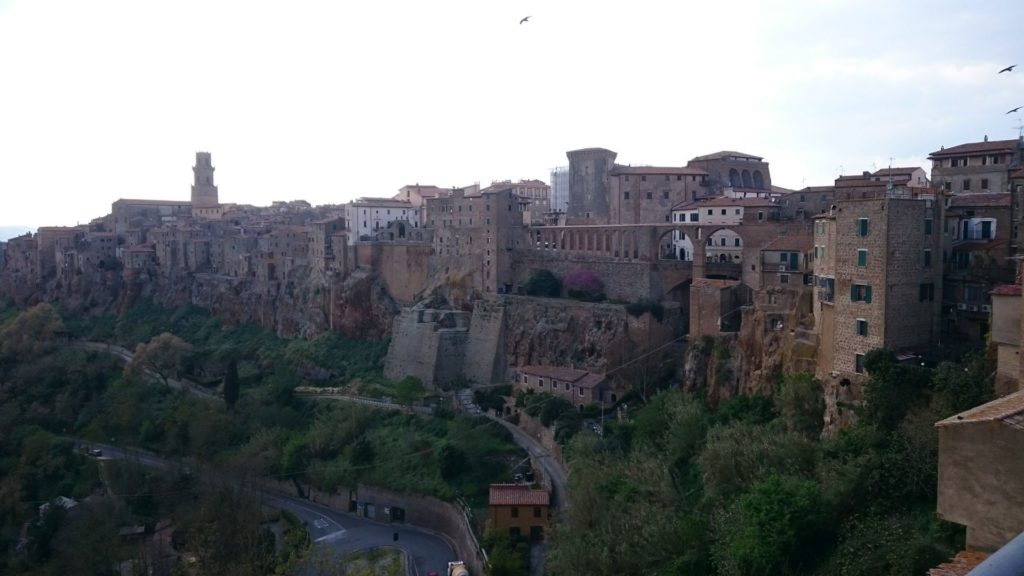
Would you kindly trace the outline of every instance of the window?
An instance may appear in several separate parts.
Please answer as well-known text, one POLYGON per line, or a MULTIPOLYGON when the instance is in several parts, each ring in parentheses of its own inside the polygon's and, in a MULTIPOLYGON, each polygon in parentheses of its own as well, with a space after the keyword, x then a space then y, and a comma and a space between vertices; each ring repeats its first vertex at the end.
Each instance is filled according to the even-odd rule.
POLYGON ((727 210, 723 208, 722 210, 721 208, 721 215, 724 216, 727 214, 727 210))
POLYGON ((868 226, 869 218, 858 218, 858 236, 864 237, 868 235, 868 226))
POLYGON ((523 383, 528 383, 528 376, 524 374, 523 377, 523 383))
POLYGON ((967 178, 963 180, 962 189, 963 190, 968 192, 971 188, 971 179, 967 178))
POLYGON ((652 192, 647 192, 646 195, 646 199, 651 200, 653 196, 652 192))
POLYGON ((629 200, 630 198, 630 193, 629 191, 625 191, 623 194, 623 198, 626 200, 629 200))
POLYGON ((740 247, 740 238, 735 238, 734 241, 734 246, 739 247, 740 247))
POLYGON ((533 517, 536 518, 540 518, 541 516, 541 507, 534 507, 533 510, 533 517))
POLYGON ((866 337, 868 334, 868 325, 867 320, 859 317, 856 321, 856 334, 859 336, 866 337))
POLYGON ((662 193, 662 198, 664 199, 668 199, 669 197, 669 191, 665 190, 662 193))
POLYGON ((712 209, 708 209, 707 211, 707 215, 709 216, 713 215, 713 211, 712 209))
POLYGON ((855 354, 855 372, 862 375, 865 371, 864 366, 864 354, 855 354))
POLYGON ((864 249, 858 249, 857 254, 857 266, 861 268, 865 268, 867 264, 868 250, 864 249))
POLYGON ((981 189, 986 191, 989 187, 989 180, 985 178, 981 179, 981 189))
POLYGON ((872 288, 870 285, 853 283, 851 286, 851 302, 863 302, 870 303, 872 295, 872 288))
POLYGON ((922 261, 923 267, 927 268, 931 268, 932 258, 931 259, 932 253, 931 249, 924 249, 922 255, 922 261))
POLYGON ((763 221, 764 219, 764 212, 760 211, 758 213, 758 219, 759 221, 763 221))
POLYGON ((642 176, 641 177, 641 181, 646 181, 646 176, 644 175, 642 176))
POLYGON ((790 279, 790 275, 788 274, 780 274, 779 276, 779 280, 780 284, 788 284, 790 279))
POLYGON ((934 283, 925 283, 919 285, 919 302, 930 302, 934 301, 934 283))
POLYGON ((583 388, 579 388, 578 390, 578 394, 581 398, 584 395, 583 388))
POLYGON ((933 221, 930 217, 924 220, 924 235, 932 235, 933 221))
POLYGON ((571 383, 567 382, 565 384, 565 390, 570 390, 570 384, 571 383))
POLYGON ((736 208, 734 212, 736 216, 741 214, 741 210, 740 208, 736 208))
POLYGON ((689 221, 693 222, 697 222, 699 217, 699 213, 698 212, 694 212, 689 214, 689 221))
POLYGON ((725 246, 726 244, 726 238, 720 238, 720 246, 725 246))
POLYGON ((518 518, 519 516, 519 511, 518 507, 512 507, 511 510, 511 517, 514 518, 518 518))
POLYGON ((539 378, 538 382, 538 386, 541 388, 543 388, 545 384, 544 380, 543 378, 539 378))

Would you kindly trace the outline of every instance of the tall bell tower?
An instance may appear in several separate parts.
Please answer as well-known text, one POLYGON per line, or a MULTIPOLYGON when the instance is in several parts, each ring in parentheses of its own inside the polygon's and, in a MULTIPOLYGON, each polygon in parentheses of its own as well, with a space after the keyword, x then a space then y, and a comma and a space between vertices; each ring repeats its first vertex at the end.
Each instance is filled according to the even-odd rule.
POLYGON ((191 202, 193 209, 200 208, 213 208, 219 206, 218 190, 213 181, 214 168, 212 164, 211 154, 207 152, 197 152, 195 165, 193 169, 194 175, 194 183, 191 189, 191 202))

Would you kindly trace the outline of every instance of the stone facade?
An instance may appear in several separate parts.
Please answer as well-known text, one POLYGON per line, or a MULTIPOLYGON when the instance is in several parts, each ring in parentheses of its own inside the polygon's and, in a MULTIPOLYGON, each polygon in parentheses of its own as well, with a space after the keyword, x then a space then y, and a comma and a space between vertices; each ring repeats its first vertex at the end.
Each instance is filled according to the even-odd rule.
POLYGON ((451 384, 462 377, 469 332, 469 314, 457 311, 414 308, 403 310, 400 316, 393 321, 392 335, 384 371, 384 377, 398 381, 406 376, 417 376, 427 387, 451 384))
POLYGON ((1002 396, 1018 390, 1021 380, 1020 338, 1022 317, 1021 312, 1021 284, 1010 284, 997 287, 991 291, 992 310, 991 314, 992 322, 990 341, 996 348, 997 356, 997 367, 994 388, 997 395, 1002 396))
POLYGON ((987 135, 982 142, 972 142, 934 151, 928 156, 932 163, 931 181, 944 191, 956 194, 978 192, 1010 192, 1009 172, 1020 165, 1022 145, 1021 140, 1011 140, 989 141, 987 135))
POLYGON ((770 172, 768 164, 761 157, 734 151, 722 151, 693 158, 687 163, 687 167, 704 171, 707 175, 707 183, 711 195, 719 195, 727 188, 745 189, 763 191, 772 189, 770 172))
POLYGON ((673 206, 707 196, 706 173, 698 169, 682 167, 647 167, 615 166, 609 173, 610 224, 653 224, 666 222, 673 206))
POLYGON ((943 519, 967 526, 967 548, 995 551, 1024 530, 1024 391, 1020 391, 938 422, 939 446, 937 512, 943 519))
POLYGON ((609 174, 613 168, 617 153, 603 148, 588 148, 566 152, 569 162, 569 195, 567 213, 567 222, 574 224, 610 224, 610 181, 609 174))
POLYGON ((537 490, 521 484, 495 484, 490 486, 488 505, 488 528, 506 533, 512 538, 527 537, 534 541, 543 539, 549 527, 550 519, 550 494, 545 490, 537 490))
POLYGON ((567 367, 527 365, 519 367, 514 381, 516 389, 526 392, 548 393, 567 401, 581 410, 584 406, 604 403, 613 404, 617 399, 617 395, 610 390, 603 375, 567 367))

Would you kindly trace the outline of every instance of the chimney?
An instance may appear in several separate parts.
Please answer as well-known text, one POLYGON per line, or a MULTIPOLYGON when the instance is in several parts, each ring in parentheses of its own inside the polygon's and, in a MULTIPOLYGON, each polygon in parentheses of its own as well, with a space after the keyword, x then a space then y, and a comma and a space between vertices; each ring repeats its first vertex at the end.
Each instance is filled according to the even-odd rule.
POLYGON ((988 142, 988 136, 986 135, 985 134, 983 142, 984 140, 984 142, 988 142))

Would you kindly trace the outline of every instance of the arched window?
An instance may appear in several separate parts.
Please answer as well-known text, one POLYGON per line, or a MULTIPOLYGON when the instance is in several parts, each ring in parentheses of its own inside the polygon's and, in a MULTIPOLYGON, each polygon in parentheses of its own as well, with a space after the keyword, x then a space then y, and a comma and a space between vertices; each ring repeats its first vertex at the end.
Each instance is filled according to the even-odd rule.
POLYGON ((729 178, 730 186, 737 187, 741 186, 741 181, 739 172, 735 169, 730 169, 729 174, 729 178))
POLYGON ((751 175, 749 170, 743 169, 742 175, 743 187, 748 188, 753 188, 753 183, 751 175))
POLYGON ((764 179, 762 173, 758 170, 753 171, 753 177, 754 187, 758 189, 764 189, 765 185, 764 184, 764 179))

